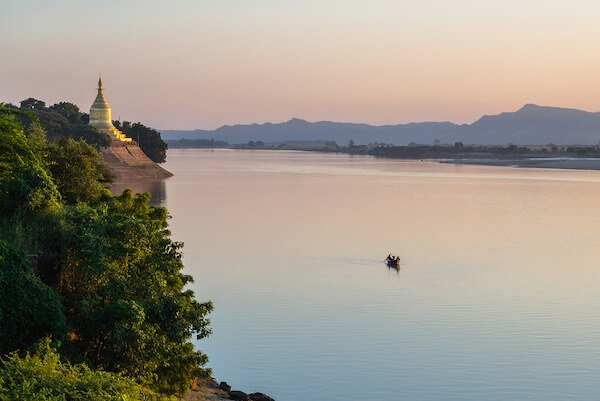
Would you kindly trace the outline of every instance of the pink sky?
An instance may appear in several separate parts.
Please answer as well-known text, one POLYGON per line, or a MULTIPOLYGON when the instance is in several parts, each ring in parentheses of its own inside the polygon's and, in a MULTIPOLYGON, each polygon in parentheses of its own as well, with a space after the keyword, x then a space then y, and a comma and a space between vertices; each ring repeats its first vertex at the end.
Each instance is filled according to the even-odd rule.
POLYGON ((294 118, 388 124, 427 120, 436 121, 471 122, 483 115, 515 110, 527 103, 600 110, 600 23, 600 3, 595 1, 478 1, 306 0, 301 2, 280 0, 158 1, 123 1, 81 2, 65 0, 52 2, 8 0, 0 5, 0 100, 14 103, 31 96, 48 102, 71 101, 87 111, 94 98, 97 75, 101 69, 113 116, 165 129, 215 128, 224 124, 282 121, 294 118))

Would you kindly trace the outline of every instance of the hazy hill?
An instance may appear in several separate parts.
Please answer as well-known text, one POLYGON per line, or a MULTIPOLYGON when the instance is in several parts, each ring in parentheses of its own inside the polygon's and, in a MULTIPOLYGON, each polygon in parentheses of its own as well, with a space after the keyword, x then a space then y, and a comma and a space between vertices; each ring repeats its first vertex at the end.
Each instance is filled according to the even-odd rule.
POLYGON ((410 143, 429 144, 436 140, 446 143, 462 142, 466 144, 493 144, 497 145, 516 144, 528 145, 553 143, 562 145, 573 144, 597 144, 600 139, 600 113, 592 113, 579 110, 540 106, 529 104, 515 112, 508 112, 492 116, 485 116, 470 125, 459 125, 448 122, 429 122, 379 126, 363 124, 328 122, 309 122, 296 118, 283 123, 274 123, 226 126, 213 130, 196 130, 188 131, 162 130, 164 140, 187 139, 210 139, 221 140, 234 144, 252 141, 279 142, 294 140, 333 140, 340 144, 345 144, 352 139, 358 144, 377 142, 405 145, 410 143))
POLYGON ((523 144, 545 144, 549 143, 562 144, 597 144, 600 139, 600 113, 594 113, 578 110, 553 107, 544 107, 531 104, 527 104, 516 112, 503 113, 493 116, 485 116, 468 126, 469 138, 477 143, 485 143, 504 144, 508 143, 523 144))

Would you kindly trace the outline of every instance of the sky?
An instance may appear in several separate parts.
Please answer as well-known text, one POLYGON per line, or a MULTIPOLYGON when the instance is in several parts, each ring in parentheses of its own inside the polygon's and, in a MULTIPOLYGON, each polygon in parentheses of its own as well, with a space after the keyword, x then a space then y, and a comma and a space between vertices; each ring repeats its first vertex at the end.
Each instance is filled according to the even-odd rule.
POLYGON ((93 101, 98 74, 102 74, 107 98, 113 110, 113 118, 140 122, 159 129, 210 129, 225 125, 287 121, 293 117, 314 121, 322 120, 367 123, 379 125, 423 121, 449 121, 468 124, 483 115, 516 110, 527 103, 600 111, 600 7, 599 1, 511 0, 187 0, 154 1, 150 0, 0 0, 0 102, 16 103, 30 96, 51 103, 70 100, 86 112, 93 101))

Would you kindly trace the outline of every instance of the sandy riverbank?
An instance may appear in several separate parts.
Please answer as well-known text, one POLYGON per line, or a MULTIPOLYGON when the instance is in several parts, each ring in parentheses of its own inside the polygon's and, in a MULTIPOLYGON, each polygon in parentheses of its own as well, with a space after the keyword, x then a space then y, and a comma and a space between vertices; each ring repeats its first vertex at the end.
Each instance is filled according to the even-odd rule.
POLYGON ((502 166, 525 168, 539 168, 562 169, 591 170, 600 170, 600 159, 594 158, 534 158, 530 159, 468 159, 446 160, 440 162, 450 164, 473 165, 502 166))

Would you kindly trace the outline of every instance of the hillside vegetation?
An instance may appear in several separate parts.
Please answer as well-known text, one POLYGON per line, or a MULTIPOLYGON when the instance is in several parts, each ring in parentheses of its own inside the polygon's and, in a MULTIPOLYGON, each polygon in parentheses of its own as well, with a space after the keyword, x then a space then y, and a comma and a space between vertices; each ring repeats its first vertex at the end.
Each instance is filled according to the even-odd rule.
POLYGON ((211 302, 199 302, 187 287, 193 278, 182 273, 181 244, 172 240, 168 227, 168 214, 165 208, 150 206, 148 193, 135 195, 129 190, 114 196, 102 185, 108 178, 99 152, 90 142, 101 145, 103 136, 74 139, 82 117, 73 115, 72 130, 62 134, 58 131, 46 135, 44 118, 55 115, 58 111, 33 111, 0 105, 0 400, 137 400, 155 396, 166 397, 185 393, 193 379, 210 374, 203 366, 208 358, 192 346, 191 337, 203 338, 210 334, 208 315, 212 308, 211 302))
MULTIPOLYGON (((34 129, 36 124, 44 131, 49 139, 68 137, 78 140, 82 140, 89 144, 99 147, 108 147, 111 141, 108 135, 100 132, 88 125, 89 115, 79 110, 77 105, 67 102, 61 102, 47 107, 45 102, 33 98, 29 98, 20 102, 20 107, 9 105, 4 106, 12 111, 19 122, 30 131, 34 129)), ((128 121, 112 121, 115 126, 138 143, 143 152, 152 160, 157 163, 163 163, 166 159, 167 144, 163 141, 159 132, 140 123, 132 123, 128 121)))

